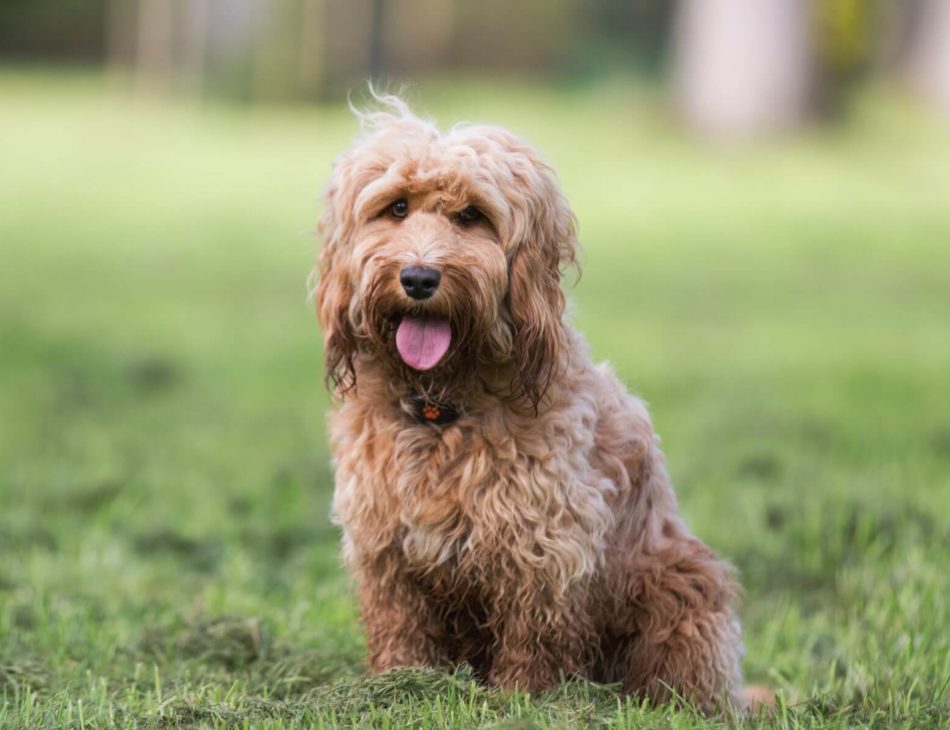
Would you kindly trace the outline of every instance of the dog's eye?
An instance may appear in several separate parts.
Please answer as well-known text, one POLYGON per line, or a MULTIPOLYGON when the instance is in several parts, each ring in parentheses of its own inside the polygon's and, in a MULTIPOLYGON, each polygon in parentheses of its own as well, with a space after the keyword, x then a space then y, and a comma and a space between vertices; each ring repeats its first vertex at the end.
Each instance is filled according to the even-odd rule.
POLYGON ((409 211, 408 207, 408 203, 406 199, 399 199, 391 204, 388 210, 390 216, 396 219, 403 219, 407 216, 409 211))
POLYGON ((479 209, 474 206, 468 206, 459 212, 458 217, 459 221, 464 224, 469 224, 474 223, 482 219, 483 215, 479 209))

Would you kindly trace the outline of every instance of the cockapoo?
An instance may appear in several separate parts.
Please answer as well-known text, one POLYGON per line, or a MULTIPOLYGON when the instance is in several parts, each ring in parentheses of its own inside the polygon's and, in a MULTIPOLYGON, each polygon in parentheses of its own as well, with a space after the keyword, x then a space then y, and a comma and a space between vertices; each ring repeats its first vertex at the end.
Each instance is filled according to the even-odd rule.
POLYGON ((344 559, 356 580, 372 672, 401 667, 470 665, 486 683, 537 692, 574 676, 612 683, 661 703, 676 693, 708 712, 741 704, 741 634, 734 607, 738 590, 729 567, 691 533, 681 518, 660 447, 644 403, 628 393, 607 364, 593 364, 584 340, 565 320, 561 274, 576 263, 575 220, 551 169, 531 146, 500 127, 464 125, 445 133, 414 115, 400 98, 378 95, 379 110, 360 114, 365 133, 335 163, 318 229, 324 241, 318 264, 317 308, 324 335, 327 376, 339 405, 328 421, 337 476, 333 512, 342 529, 344 559))

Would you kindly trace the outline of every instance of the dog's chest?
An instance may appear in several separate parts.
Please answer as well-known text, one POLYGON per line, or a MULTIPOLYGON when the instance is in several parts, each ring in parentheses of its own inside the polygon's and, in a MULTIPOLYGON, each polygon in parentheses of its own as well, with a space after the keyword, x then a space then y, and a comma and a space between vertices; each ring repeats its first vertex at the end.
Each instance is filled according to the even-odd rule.
POLYGON ((530 504, 505 496, 504 487, 528 482, 529 459, 510 436, 494 433, 481 423, 462 420, 446 428, 423 425, 410 426, 368 419, 345 409, 330 419, 337 473, 334 515, 358 545, 378 548, 398 544, 410 563, 428 566, 463 563, 463 558, 477 552, 480 558, 498 542, 499 530, 510 534, 512 522, 523 524, 530 504))
POLYGON ((593 431, 565 416, 527 425, 499 419, 463 419, 445 428, 368 418, 357 410, 344 409, 330 422, 338 473, 333 512, 344 529, 348 559, 396 548, 409 567, 434 580, 454 582, 453 591, 464 585, 485 589, 496 583, 498 574, 529 574, 553 584, 563 584, 591 574, 602 561, 606 534, 615 520, 609 501, 616 488, 613 480, 593 463, 593 431))
POLYGON ((488 504, 500 481, 510 474, 518 457, 515 443, 497 443, 480 429, 463 426, 442 430, 432 428, 410 429, 398 434, 394 451, 393 484, 399 507, 398 535, 408 562, 431 569, 435 565, 451 567, 453 571, 464 570, 467 559, 483 563, 492 547, 489 535, 497 529, 497 517, 488 504))

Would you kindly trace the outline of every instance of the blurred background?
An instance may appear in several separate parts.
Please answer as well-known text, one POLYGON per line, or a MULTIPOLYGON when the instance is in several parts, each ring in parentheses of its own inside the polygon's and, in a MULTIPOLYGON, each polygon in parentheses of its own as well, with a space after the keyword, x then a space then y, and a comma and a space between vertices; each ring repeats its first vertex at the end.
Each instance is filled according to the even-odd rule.
POLYGON ((712 0, 665 2, 658 0, 577 0, 467 3, 460 0, 7 0, 0 9, 0 49, 5 60, 103 68, 120 74, 127 90, 174 96, 258 103, 330 103, 366 79, 420 79, 435 76, 523 77, 576 86, 614 75, 633 75, 656 84, 671 84, 682 118, 704 131, 739 134, 775 128, 811 117, 834 118, 846 112, 849 93, 872 77, 900 78, 926 102, 946 111, 950 106, 950 73, 947 69, 948 10, 940 0, 776 0, 723 3, 712 0))
POLYGON ((948 673, 950 503, 950 3, 943 0, 481 0, 4 0, 0 5, 0 686, 11 691, 0 717, 58 724, 77 695, 91 708, 105 695, 134 717, 212 701, 194 683, 285 700, 360 672, 363 645, 328 514, 332 481, 325 440, 320 336, 304 284, 319 244, 312 233, 331 162, 357 132, 345 99, 366 100, 366 80, 403 92, 416 109, 446 126, 460 120, 501 123, 532 141, 555 166, 580 223, 585 273, 572 292, 572 315, 598 358, 609 358, 630 387, 651 403, 684 511, 696 532, 741 569, 750 676, 826 711, 887 705, 895 696, 947 710, 937 690, 948 673), (141 667, 161 669, 165 691, 141 667))

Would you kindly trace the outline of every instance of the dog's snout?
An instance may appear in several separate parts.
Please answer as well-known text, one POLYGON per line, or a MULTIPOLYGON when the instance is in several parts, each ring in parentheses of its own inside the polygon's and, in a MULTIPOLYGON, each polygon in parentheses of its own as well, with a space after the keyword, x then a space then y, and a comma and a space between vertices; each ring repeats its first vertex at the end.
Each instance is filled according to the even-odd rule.
POLYGON ((400 282, 407 295, 417 300, 429 299, 436 291, 442 278, 440 272, 434 269, 423 267, 407 267, 400 272, 400 282))

